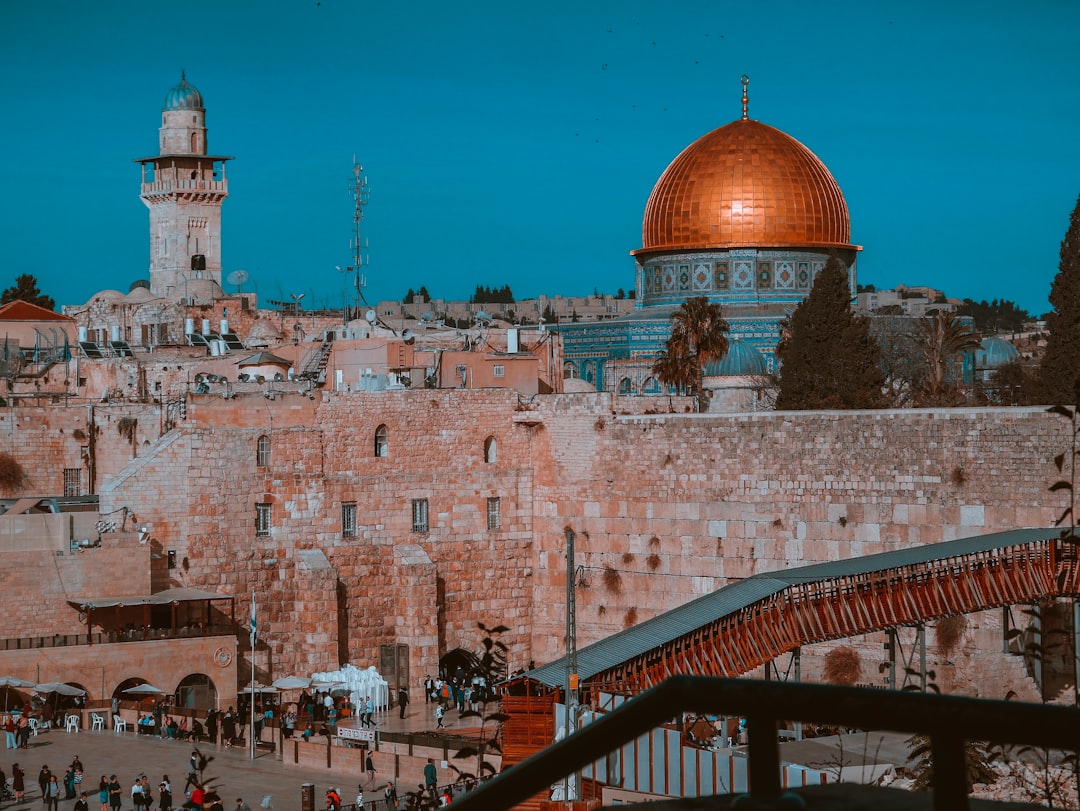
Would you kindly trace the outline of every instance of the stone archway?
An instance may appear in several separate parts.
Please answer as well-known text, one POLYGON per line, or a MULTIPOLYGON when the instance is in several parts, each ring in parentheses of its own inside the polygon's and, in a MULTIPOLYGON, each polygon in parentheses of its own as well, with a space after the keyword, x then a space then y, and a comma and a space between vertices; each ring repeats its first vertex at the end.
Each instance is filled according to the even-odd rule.
POLYGON ((175 693, 177 706, 202 710, 210 709, 217 706, 217 688, 210 676, 200 673, 192 673, 187 676, 177 685, 175 693))

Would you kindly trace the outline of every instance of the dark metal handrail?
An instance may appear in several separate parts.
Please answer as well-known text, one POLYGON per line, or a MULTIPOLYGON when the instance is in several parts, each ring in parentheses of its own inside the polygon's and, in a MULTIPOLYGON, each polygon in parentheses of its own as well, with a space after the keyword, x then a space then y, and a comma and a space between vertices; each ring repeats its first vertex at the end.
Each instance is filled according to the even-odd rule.
POLYGON ((966 740, 1035 746, 1074 752, 1080 750, 1080 709, 1075 708, 909 692, 888 692, 859 688, 704 677, 676 676, 632 699, 577 732, 512 767, 454 804, 457 811, 508 809, 600 759, 614 749, 687 712, 746 716, 749 731, 748 766, 751 796, 769 801, 781 795, 778 722, 788 720, 813 721, 839 726, 926 735, 930 738, 934 770, 934 811, 966 811, 968 807, 964 744, 966 740))
POLYGON ((236 636, 236 628, 232 625, 221 624, 194 628, 180 628, 174 632, 169 628, 156 628, 74 634, 57 634, 50 636, 11 638, 0 639, 0 650, 19 650, 148 641, 153 641, 220 636, 236 636))

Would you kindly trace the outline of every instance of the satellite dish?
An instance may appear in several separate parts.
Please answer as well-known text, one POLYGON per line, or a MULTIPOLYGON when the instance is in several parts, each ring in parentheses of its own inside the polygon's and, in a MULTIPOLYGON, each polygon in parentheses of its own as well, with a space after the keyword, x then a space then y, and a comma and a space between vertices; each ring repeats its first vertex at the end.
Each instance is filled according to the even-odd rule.
POLYGON ((369 309, 365 314, 365 319, 368 323, 373 324, 375 323, 377 316, 376 312, 372 309, 369 309))
POLYGON ((402 337, 407 344, 414 344, 416 339, 414 334, 411 330, 407 329, 403 332, 402 337))
POLYGON ((249 275, 247 271, 242 269, 238 269, 230 273, 227 277, 227 283, 237 286, 237 292, 239 293, 242 286, 249 279, 249 275))

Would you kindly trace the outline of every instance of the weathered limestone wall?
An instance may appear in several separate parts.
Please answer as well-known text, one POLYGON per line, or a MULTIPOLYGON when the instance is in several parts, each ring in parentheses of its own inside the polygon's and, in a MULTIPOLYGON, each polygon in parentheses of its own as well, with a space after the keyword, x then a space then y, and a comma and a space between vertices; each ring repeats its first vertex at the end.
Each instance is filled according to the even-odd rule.
MULTIPOLYGON (((377 663, 381 644, 408 644, 412 683, 436 668, 438 656, 456 648, 478 649, 477 622, 505 624, 513 669, 557 657, 563 650, 566 527, 573 528, 582 577, 577 599, 581 646, 741 578, 760 572, 1020 527, 1048 525, 1063 511, 1063 497, 1047 490, 1057 476, 1051 459, 1069 446, 1068 424, 1038 408, 740 414, 669 414, 669 399, 618 398, 608 394, 574 394, 523 401, 511 390, 332 392, 312 400, 297 394, 191 398, 186 421, 159 439, 137 444, 138 455, 116 425, 120 412, 97 413, 99 456, 113 460, 118 472, 102 490, 103 511, 128 506, 151 528, 155 589, 180 585, 218 590, 246 600, 254 588, 270 631, 262 637, 270 650, 255 656, 278 674, 377 663), (414 532, 412 501, 427 499, 428 529, 414 532), (342 533, 342 504, 356 504, 356 536, 342 533), (256 534, 256 504, 270 504, 270 534, 256 534), (488 529, 488 498, 499 498, 499 526, 488 529), (270 442, 269 462, 261 467, 256 454, 260 435, 270 442), (389 453, 376 456, 375 434, 385 427, 389 453), (163 568, 168 550, 176 551, 177 568, 163 568), (489 462, 483 448, 491 437, 497 450, 489 462)), ((49 447, 70 454, 76 419, 68 418, 62 435, 53 416, 17 408, 0 431, 28 439, 8 443, 21 457, 46 467, 49 447)), ((979 661, 952 655, 956 671, 944 676, 966 690, 976 683, 965 672, 999 672, 1002 683, 1014 677, 1015 662, 1001 656, 999 618, 975 619, 968 637, 988 654, 979 661)), ((868 667, 881 661, 881 638, 863 639, 868 667)), ((806 652, 804 673, 821 672, 812 652, 806 652)))
MULTIPOLYGON (((82 550, 5 551, 0 569, 0 615, 4 618, 0 638, 11 639, 85 633, 88 629, 80 619, 79 610, 68 602, 84 598, 149 593, 149 548, 139 545, 136 538, 129 533, 122 536, 118 533, 104 535, 101 547, 82 550)), ((58 656, 65 649, 54 649, 58 656)))

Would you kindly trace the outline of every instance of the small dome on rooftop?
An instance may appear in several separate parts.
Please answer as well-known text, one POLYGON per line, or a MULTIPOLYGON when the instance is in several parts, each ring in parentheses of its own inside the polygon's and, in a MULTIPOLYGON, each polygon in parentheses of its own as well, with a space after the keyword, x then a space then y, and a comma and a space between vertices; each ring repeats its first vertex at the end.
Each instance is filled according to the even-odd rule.
POLYGON ((164 110, 204 110, 203 101, 200 92, 186 80, 184 72, 182 70, 180 82, 169 91, 165 99, 164 110))
POLYGON ((756 375, 766 374, 766 361, 762 354, 756 349, 740 340, 735 339, 731 341, 727 352, 722 359, 706 364, 704 371, 705 377, 756 375))
POLYGON ((976 366, 985 369, 998 368, 1009 363, 1019 357, 1019 352, 1013 344, 1002 338, 991 337, 981 341, 980 347, 976 352, 976 366))

